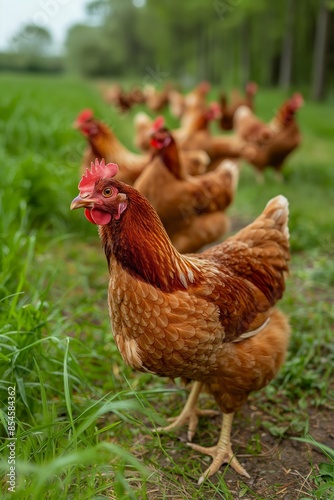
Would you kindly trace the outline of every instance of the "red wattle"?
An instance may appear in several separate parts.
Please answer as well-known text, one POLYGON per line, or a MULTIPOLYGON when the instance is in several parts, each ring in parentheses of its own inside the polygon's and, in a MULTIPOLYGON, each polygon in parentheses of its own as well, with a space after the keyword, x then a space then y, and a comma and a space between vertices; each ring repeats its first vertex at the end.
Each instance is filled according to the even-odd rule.
POLYGON ((111 219, 111 214, 93 207, 91 210, 85 209, 85 215, 88 220, 94 224, 99 225, 105 225, 109 223, 111 219))
POLYGON ((92 218, 90 213, 90 209, 85 208, 87 209, 84 210, 84 214, 88 221, 94 224, 96 224, 92 218))
POLYGON ((150 142, 151 146, 157 149, 159 149, 160 145, 159 140, 158 142, 155 138, 151 138, 150 142))

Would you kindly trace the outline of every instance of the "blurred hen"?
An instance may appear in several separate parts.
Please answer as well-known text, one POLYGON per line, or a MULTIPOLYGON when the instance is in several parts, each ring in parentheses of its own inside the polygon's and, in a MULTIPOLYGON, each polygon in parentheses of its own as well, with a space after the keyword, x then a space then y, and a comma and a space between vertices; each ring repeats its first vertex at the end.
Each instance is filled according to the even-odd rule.
POLYGON ((156 153, 154 158, 134 185, 150 202, 156 210, 173 244, 180 253, 189 252, 194 252, 206 245, 219 239, 229 229, 229 219, 223 212, 232 202, 236 190, 238 179, 238 166, 230 161, 221 164, 215 171, 194 177, 188 175, 181 160, 178 148, 170 132, 158 124, 157 130, 153 133, 151 141, 156 153))
MULTIPOLYGON (((141 174, 151 159, 151 153, 141 154, 132 152, 121 143, 111 128, 104 122, 95 118, 92 110, 86 108, 78 116, 74 124, 88 140, 88 146, 84 153, 80 172, 84 172, 90 165, 94 158, 105 158, 109 161, 117 161, 121 168, 118 177, 122 181, 132 185, 141 174)), ((182 152, 182 158, 186 167, 190 172, 194 171, 196 172, 204 170, 209 160, 203 152, 182 152)))
POLYGON ((301 134, 299 126, 296 120, 296 114, 298 110, 303 104, 303 98, 299 93, 295 93, 292 97, 285 101, 283 103, 275 114, 271 121, 267 124, 258 119, 249 109, 242 106, 236 111, 235 118, 235 123, 236 133, 243 139, 247 141, 243 149, 243 157, 251 163, 260 174, 267 167, 274 167, 277 177, 281 179, 281 170, 286 159, 299 145, 301 141, 301 134))

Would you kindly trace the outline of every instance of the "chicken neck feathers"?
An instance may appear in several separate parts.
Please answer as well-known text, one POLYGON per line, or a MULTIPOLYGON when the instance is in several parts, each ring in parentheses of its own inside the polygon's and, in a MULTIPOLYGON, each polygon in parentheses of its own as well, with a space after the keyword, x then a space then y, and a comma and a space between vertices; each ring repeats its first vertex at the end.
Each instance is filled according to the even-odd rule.
MULTIPOLYGON (((144 300, 146 311, 153 307, 155 303, 145 302, 144 298, 145 294, 153 294, 162 305, 173 296, 189 302, 188 322, 193 316, 202 325, 201 330, 205 334, 207 315, 201 316, 196 308, 203 309, 203 302, 216 313, 211 313, 210 323, 214 317, 216 335, 219 331, 220 342, 232 341, 251 330, 259 328, 269 317, 271 309, 282 295, 289 254, 287 225, 287 203, 285 198, 280 196, 271 200, 262 214, 251 224, 228 240, 200 254, 181 255, 173 247, 156 213, 144 197, 131 188, 127 186, 128 208, 119 221, 112 220, 109 225, 100 227, 100 234, 110 268, 114 273, 117 266, 117 286, 113 287, 111 295, 119 293, 117 287, 124 288, 133 295, 133 307, 144 300), (195 308, 189 304, 196 304, 195 308)), ((177 327, 183 329, 181 316, 177 327)), ((133 330, 129 326, 128 335, 132 335, 133 330)), ((168 338, 168 327, 165 331, 168 338)), ((156 335, 153 327, 152 335, 156 335)))

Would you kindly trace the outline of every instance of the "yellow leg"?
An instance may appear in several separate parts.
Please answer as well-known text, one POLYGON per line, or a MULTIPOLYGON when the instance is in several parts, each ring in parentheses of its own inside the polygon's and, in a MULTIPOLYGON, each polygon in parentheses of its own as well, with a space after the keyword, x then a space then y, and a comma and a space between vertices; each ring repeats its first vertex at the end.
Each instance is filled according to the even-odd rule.
POLYGON ((219 414, 219 412, 212 410, 202 410, 198 409, 197 404, 198 398, 202 388, 203 384, 202 382, 194 382, 186 403, 182 411, 178 417, 172 418, 168 420, 172 420, 172 423, 166 427, 157 429, 159 432, 164 431, 169 431, 177 428, 187 423, 188 423, 188 430, 187 437, 189 441, 191 441, 196 431, 199 416, 213 416, 219 414))
POLYGON ((195 450, 213 457, 213 461, 209 467, 199 479, 198 484, 202 484, 205 479, 211 476, 218 471, 222 464, 227 463, 238 473, 248 478, 250 477, 246 471, 241 465, 234 455, 232 449, 230 439, 231 430, 234 413, 223 414, 222 426, 219 440, 216 446, 208 448, 197 445, 188 442, 188 446, 195 450))

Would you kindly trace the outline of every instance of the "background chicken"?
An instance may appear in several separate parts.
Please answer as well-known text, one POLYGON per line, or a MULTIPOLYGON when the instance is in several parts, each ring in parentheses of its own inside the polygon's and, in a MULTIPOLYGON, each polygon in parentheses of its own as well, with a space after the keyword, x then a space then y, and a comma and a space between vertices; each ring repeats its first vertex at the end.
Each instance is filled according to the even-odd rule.
POLYGON ((207 134, 209 130, 209 123, 218 118, 221 114, 220 106, 214 102, 209 105, 203 104, 199 104, 195 102, 191 105, 188 105, 180 121, 180 127, 173 132, 175 137, 178 139, 181 144, 194 137, 194 134, 200 131, 205 131, 207 134))
POLYGON ((229 229, 229 219, 223 212, 232 202, 236 190, 238 178, 238 170, 237 165, 229 161, 224 163, 214 171, 195 177, 188 176, 180 157, 178 149, 170 132, 164 128, 160 128, 152 136, 152 144, 156 151, 155 157, 134 185, 150 202, 156 210, 164 225, 174 245, 180 253, 197 251, 205 245, 217 240, 229 229))
POLYGON ((143 91, 140 87, 136 86, 132 88, 127 92, 123 89, 119 83, 115 83, 111 85, 102 84, 99 86, 103 97, 105 101, 109 104, 113 105, 121 112, 125 112, 131 109, 134 105, 139 104, 145 102, 145 96, 143 91))
POLYGON ((149 151, 150 147, 150 138, 154 121, 146 112, 140 112, 135 115, 134 120, 134 126, 135 130, 134 143, 137 148, 144 152, 149 151))
POLYGON ((214 169, 221 160, 228 158, 239 158, 242 152, 243 142, 239 137, 230 135, 231 136, 213 135, 210 130, 210 123, 221 115, 220 106, 216 103, 212 103, 208 106, 196 106, 188 107, 181 120, 181 127, 172 132, 178 143, 183 150, 198 149, 206 151, 210 158, 211 162, 209 169, 214 169))
POLYGON ((210 83, 204 81, 199 84, 191 91, 187 94, 183 94, 179 91, 175 89, 171 89, 169 93, 169 105, 170 113, 175 117, 179 119, 183 116, 185 112, 191 108, 204 106, 206 103, 206 98, 208 93, 210 89, 210 83))
POLYGON ((144 90, 146 104, 151 111, 159 112, 168 104, 169 98, 169 93, 173 87, 171 83, 166 83, 162 90, 158 90, 152 85, 147 85, 144 90))
POLYGON ((256 114, 248 107, 244 106, 240 106, 234 113, 234 129, 236 133, 239 137, 245 141, 254 142, 260 145, 269 140, 273 133, 269 125, 256 116, 256 114))
MULTIPOLYGON (((151 136, 155 128, 156 128, 156 123, 163 125, 165 119, 161 116, 159 116, 154 120, 144 112, 141 112, 136 115, 134 119, 135 133, 135 137, 134 141, 136 146, 144 152, 147 152, 151 150, 151 136)), ((211 161, 209 156, 205 151, 198 149, 191 149, 187 150, 181 150, 180 153, 181 158, 187 173, 191 175, 198 175, 206 172, 211 161)))
POLYGON ((86 109, 81 112, 75 121, 75 125, 87 138, 89 144, 84 156, 81 170, 84 171, 90 165, 91 157, 100 158, 104 158, 108 161, 115 160, 120 166, 120 171, 118 175, 119 179, 126 183, 133 184, 150 160, 150 155, 142 155, 134 153, 127 149, 118 139, 113 131, 103 122, 95 118, 92 110, 86 109))
POLYGON ((173 427, 186 423, 196 411, 197 397, 204 383, 223 412, 221 435, 216 446, 209 448, 191 444, 193 449, 213 456, 213 462, 201 477, 199 483, 216 472, 223 463, 228 463, 240 474, 249 476, 233 454, 230 437, 234 412, 242 406, 251 391, 265 387, 276 374, 284 359, 289 337, 289 327, 285 316, 274 307, 284 291, 289 251, 287 220, 288 216, 288 202, 282 195, 269 202, 263 212, 254 222, 226 241, 200 254, 180 255, 172 245, 155 210, 137 190, 115 179, 118 171, 117 165, 102 162, 92 166, 79 183, 79 196, 72 201, 71 209, 85 208, 85 216, 91 222, 98 225, 101 239, 108 262, 110 276, 108 296, 111 322, 116 343, 125 362, 135 369, 170 377, 182 376, 195 381, 188 403, 173 427))
POLYGON ((303 104, 303 99, 300 93, 296 93, 282 104, 272 119, 268 124, 259 119, 251 109, 245 106, 240 106, 236 111, 234 119, 234 127, 237 134, 239 136, 246 141, 253 142, 261 146, 275 135, 282 131, 294 122, 295 122, 295 115, 298 110, 303 104))
POLYGON ((185 95, 184 104, 184 112, 190 107, 192 108, 197 107, 203 107, 206 103, 206 99, 211 87, 210 83, 207 81, 202 81, 191 91, 185 95))
MULTIPOLYGON (((120 169, 118 177, 122 181, 132 185, 140 175, 151 159, 151 155, 148 151, 146 154, 138 154, 131 151, 122 144, 109 126, 105 123, 95 118, 91 109, 86 109, 80 113, 75 122, 75 127, 79 129, 88 140, 89 144, 83 156, 81 167, 81 174, 87 169, 94 158, 105 158, 109 161, 113 160, 118 162, 120 169)), ((206 170, 209 159, 205 153, 201 151, 194 151, 188 152, 184 151, 181 154, 185 167, 189 173, 198 173, 206 170)))
POLYGON ((258 89, 257 84, 253 82, 250 82, 246 85, 245 96, 243 96, 236 90, 231 91, 231 105, 228 104, 226 93, 222 93, 220 97, 221 112, 220 125, 223 130, 229 130, 233 129, 234 121, 234 116, 237 109, 241 106, 245 106, 252 110, 254 109, 254 97, 258 89))
POLYGON ((304 102, 303 96, 299 93, 294 93, 291 98, 287 100, 282 104, 273 118, 269 123, 269 127, 273 133, 277 133, 288 127, 291 123, 295 122, 296 112, 303 106, 304 102))
MULTIPOLYGON (((184 97, 183 111, 179 128, 173 130, 173 136, 182 151, 201 150, 205 151, 208 155, 210 159, 210 163, 209 170, 213 170, 222 159, 229 158, 240 158, 243 144, 239 137, 231 136, 213 135, 210 130, 210 123, 215 120, 221 118, 221 109, 218 103, 213 102, 208 105, 205 102, 206 95, 210 87, 207 82, 202 82, 191 92, 184 97)), ((146 113, 141 112, 136 115, 134 120, 135 132, 135 145, 143 151, 148 151, 150 146, 150 135, 154 121, 146 113)), ((198 169, 195 165, 191 172, 196 175, 198 169)))
POLYGON ((123 91, 122 86, 118 83, 113 83, 112 85, 108 85, 105 83, 99 84, 99 88, 105 101, 109 104, 114 105, 116 106, 118 102, 120 96, 123 91))
MULTIPOLYGON (((270 122, 265 124, 256 118, 250 111, 243 107, 236 111, 236 119, 240 121, 240 125, 236 124, 236 133, 245 135, 245 128, 248 128, 248 143, 243 149, 243 156, 255 167, 257 172, 262 172, 266 167, 270 166, 275 169, 277 177, 281 180, 281 170, 286 158, 292 151, 298 147, 301 141, 301 133, 295 117, 296 113, 303 103, 303 97, 299 94, 294 94, 291 98, 284 102, 270 122), (244 128, 243 124, 243 119, 248 123, 244 128)), ((260 181, 263 178, 259 177, 260 181)))
POLYGON ((169 106, 170 112, 173 116, 177 118, 181 118, 182 114, 184 113, 185 103, 185 95, 183 94, 179 91, 175 89, 171 89, 169 93, 169 106))

